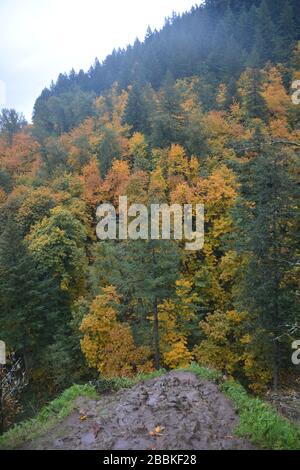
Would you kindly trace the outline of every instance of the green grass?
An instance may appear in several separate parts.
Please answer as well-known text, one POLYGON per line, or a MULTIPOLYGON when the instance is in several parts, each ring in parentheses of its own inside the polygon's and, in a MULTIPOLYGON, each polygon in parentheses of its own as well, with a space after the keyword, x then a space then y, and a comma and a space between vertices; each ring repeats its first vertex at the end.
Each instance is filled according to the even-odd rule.
POLYGON ((261 399, 250 396, 242 386, 233 380, 223 381, 222 376, 219 372, 200 366, 194 363, 188 370, 192 372, 198 377, 204 379, 211 380, 217 384, 221 392, 231 399, 239 415, 240 422, 235 431, 236 435, 247 439, 256 446, 262 449, 279 450, 300 450, 300 428, 285 418, 279 415, 272 407, 261 400, 261 399))
POLYGON ((134 378, 125 377, 121 377, 109 378, 101 377, 95 381, 95 387, 98 393, 117 391, 130 388, 142 382, 144 382, 160 376, 168 372, 164 369, 159 369, 161 370, 151 372, 147 374, 137 374, 134 378))
POLYGON ((204 366, 200 366, 199 364, 193 362, 189 367, 188 369, 184 369, 195 374, 198 378, 203 379, 214 382, 214 383, 218 384, 222 383, 223 379, 223 377, 221 373, 220 372, 204 366))
MULTIPOLYGON (((221 373, 194 363, 186 370, 195 374, 198 378, 214 382, 225 395, 231 399, 239 415, 240 421, 234 433, 239 437, 246 438, 257 447, 262 449, 285 450, 300 450, 300 428, 281 416, 269 405, 265 403, 260 399, 250 396, 242 386, 233 380, 224 381, 221 373)), ((166 370, 162 369, 149 374, 138 375, 133 378, 122 377, 109 379, 105 378, 98 379, 94 385, 75 385, 68 389, 59 397, 43 408, 34 419, 29 420, 17 425, 0 437, 0 449, 7 449, 18 448, 27 441, 34 439, 50 430, 55 424, 70 414, 75 407, 74 400, 80 396, 86 396, 92 398, 96 398, 102 393, 116 391, 132 387, 139 383, 144 382, 165 374, 166 370)))
POLYGON ((0 437, 0 449, 11 449, 16 448, 25 443, 26 441, 31 440, 45 433, 50 429, 58 422, 70 414, 74 408, 74 400, 80 396, 86 396, 90 398, 97 398, 97 394, 94 386, 88 385, 74 385, 66 390, 57 398, 44 407, 42 409, 35 418, 28 420, 16 425, 0 437))
POLYGON ((293 424, 285 418, 280 416, 271 406, 265 403, 260 399, 249 396, 243 387, 239 384, 233 381, 227 381, 220 388, 234 403, 239 414, 240 419, 240 423, 236 431, 237 435, 243 437, 247 438, 256 445, 262 448, 277 450, 300 450, 300 431, 299 427, 293 424))

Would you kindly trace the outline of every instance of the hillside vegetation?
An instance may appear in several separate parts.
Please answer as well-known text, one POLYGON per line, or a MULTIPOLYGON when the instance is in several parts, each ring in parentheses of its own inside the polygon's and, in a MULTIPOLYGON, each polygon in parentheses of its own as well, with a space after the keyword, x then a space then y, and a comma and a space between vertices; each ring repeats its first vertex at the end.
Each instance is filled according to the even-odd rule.
MULTIPOLYGON (((99 377, 134 377, 163 367, 169 370, 188 367, 194 360, 236 379, 252 393, 263 395, 271 388, 294 393, 299 385, 299 367, 292 363, 292 341, 299 339, 299 177, 300 109, 292 100, 293 82, 300 79, 300 26, 296 0, 256 1, 211 0, 185 14, 168 19, 162 31, 148 31, 145 41, 114 52, 101 64, 97 61, 89 71, 62 75, 36 101, 32 125, 28 125, 13 111, 2 111, 0 122, 0 337, 21 360, 28 382, 20 396, 10 396, 6 403, 8 428, 16 418, 35 414, 41 406, 75 383, 86 383, 99 377), (96 238, 96 207, 107 201, 118 207, 118 197, 127 195, 129 203, 205 203, 205 239, 202 251, 186 251, 183 242, 171 240, 122 240, 99 242, 96 238)), ((260 432, 249 428, 248 399, 239 388, 225 384, 224 389, 242 408, 240 430, 249 437, 260 432)), ((277 432, 277 420, 260 402, 253 399, 253 416, 261 415, 259 422, 262 430, 265 422, 277 432)), ((272 441, 265 435, 256 439, 259 446, 272 441)))

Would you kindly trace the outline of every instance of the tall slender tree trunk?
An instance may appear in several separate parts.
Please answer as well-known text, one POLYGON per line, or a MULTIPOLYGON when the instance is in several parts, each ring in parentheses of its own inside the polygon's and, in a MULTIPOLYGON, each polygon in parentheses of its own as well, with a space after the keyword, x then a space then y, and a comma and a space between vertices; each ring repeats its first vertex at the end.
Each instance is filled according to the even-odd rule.
POLYGON ((3 397, 3 393, 2 384, 4 372, 3 371, 3 367, 1 363, 0 366, 0 436, 4 431, 4 414, 3 397))
POLYGON ((274 324, 275 335, 273 349, 273 389, 276 393, 280 385, 280 345, 277 338, 280 334, 279 325, 279 308, 278 295, 279 283, 277 273, 275 275, 275 290, 274 295, 275 299, 274 324))
MULTIPOLYGON (((272 232, 273 244, 273 251, 272 255, 274 267, 272 275, 274 282, 274 299, 273 324, 275 335, 273 350, 273 389, 276 393, 280 385, 280 368, 281 364, 280 359, 280 345, 277 338, 280 334, 280 311, 279 300, 280 278, 279 274, 280 272, 280 240, 278 224, 279 224, 278 215, 278 211, 275 207, 272 214, 272 222, 273 228, 272 232)), ((273 185, 274 197, 273 195, 275 201, 279 196, 276 185, 273 185)), ((277 170, 276 158, 273 161, 273 170, 275 174, 277 170)))
POLYGON ((274 353, 273 374, 273 391, 275 392, 278 390, 279 386, 279 347, 277 342, 275 339, 274 346, 274 353))
POLYGON ((26 350, 28 349, 24 349, 23 351, 23 355, 24 367, 27 374, 29 374, 30 368, 30 363, 31 363, 30 359, 30 355, 28 351, 26 350))
POLYGON ((158 310, 158 305, 157 298, 154 299, 153 312, 154 316, 153 331, 153 339, 154 357, 154 361, 155 369, 158 370, 160 369, 160 350, 159 331, 158 310))

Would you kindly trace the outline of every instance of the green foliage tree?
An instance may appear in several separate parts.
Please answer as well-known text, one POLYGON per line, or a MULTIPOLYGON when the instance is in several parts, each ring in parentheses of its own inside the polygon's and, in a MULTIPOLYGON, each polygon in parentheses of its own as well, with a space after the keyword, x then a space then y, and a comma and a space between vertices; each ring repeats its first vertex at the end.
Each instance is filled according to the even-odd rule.
POLYGON ((47 102, 43 99, 43 95, 36 101, 34 109, 33 118, 35 125, 35 135, 42 139, 46 137, 49 134, 59 135, 72 129, 89 116, 92 116, 95 112, 94 103, 95 97, 94 93, 85 92, 76 86, 61 93, 55 94, 45 92, 44 96, 47 96, 47 102))
POLYGON ((179 261, 179 253, 175 242, 159 240, 136 240, 113 244, 107 247, 100 247, 93 270, 94 284, 99 285, 99 280, 108 285, 113 283, 126 301, 126 305, 121 313, 122 319, 135 318, 136 326, 135 330, 146 328, 149 316, 152 324, 152 342, 155 368, 159 369, 161 364, 159 338, 158 305, 165 299, 169 297, 174 293, 175 281, 178 277, 179 261))
POLYGON ((289 346, 286 342, 289 337, 289 333, 298 322, 300 313, 296 292, 295 278, 297 271, 297 232, 299 228, 299 201, 296 178, 297 172, 297 159, 295 153, 288 146, 267 144, 258 129, 253 141, 254 156, 241 165, 241 199, 235 211, 235 220, 237 227, 236 238, 236 246, 248 259, 241 278, 239 278, 239 306, 251 313, 248 327, 257 348, 261 345, 265 360, 273 374, 273 387, 277 390, 282 369, 289 366, 289 346))
POLYGON ((275 57, 276 26, 275 26, 266 0, 263 0, 259 6, 257 10, 256 21, 256 26, 254 38, 253 48, 253 52, 258 59, 258 63, 253 63, 252 66, 260 66, 267 62, 268 60, 272 61, 275 57))
POLYGON ((269 116, 269 112, 265 101, 262 95, 262 79, 261 72, 257 69, 247 69, 245 73, 241 76, 240 82, 241 86, 239 91, 241 96, 242 106, 246 119, 251 119, 258 118, 266 122, 269 116))
POLYGON ((7 343, 7 347, 23 357, 28 371, 38 364, 46 346, 53 341, 54 333, 62 322, 61 312, 64 308, 63 298, 59 291, 58 284, 42 265, 37 264, 33 257, 28 251, 19 233, 17 224, 11 219, 7 224, 5 229, 0 238, 0 301, 1 305, 0 316, 0 336, 7 343))
POLYGON ((180 98, 175 86, 174 80, 170 72, 166 76, 161 88, 159 99, 157 105, 156 111, 152 117, 152 140, 153 146, 164 147, 168 145, 172 142, 181 142, 182 136, 182 116, 180 108, 180 98))
POLYGON ((54 277, 58 279, 62 290, 71 291, 74 295, 80 293, 84 287, 84 275, 87 263, 84 245, 87 235, 86 229, 78 219, 69 211, 58 206, 51 210, 51 215, 34 225, 27 237, 28 247, 34 258, 39 264, 44 266, 54 277))
POLYGON ((142 89, 141 85, 135 82, 130 89, 127 103, 123 120, 123 122, 130 125, 132 132, 140 132, 145 133, 148 131, 149 123, 149 117, 147 101, 145 98, 143 89, 142 89))
POLYGON ((121 157, 121 150, 118 138, 117 132, 113 128, 109 127, 104 127, 102 130, 102 137, 99 145, 97 154, 99 162, 100 170, 101 175, 105 176, 108 172, 111 166, 113 159, 121 157))
POLYGON ((27 124, 27 123, 23 114, 16 111, 17 110, 5 108, 1 110, 0 117, 0 134, 4 135, 10 145, 12 144, 13 136, 17 133, 21 131, 27 124))

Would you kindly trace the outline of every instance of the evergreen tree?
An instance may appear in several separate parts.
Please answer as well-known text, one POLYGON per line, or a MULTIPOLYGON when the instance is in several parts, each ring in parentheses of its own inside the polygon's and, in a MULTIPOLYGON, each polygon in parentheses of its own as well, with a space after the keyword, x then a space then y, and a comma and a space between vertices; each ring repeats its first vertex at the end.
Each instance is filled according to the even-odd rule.
POLYGON ((288 366, 290 361, 290 344, 286 342, 289 333, 299 320, 300 311, 295 290, 297 235, 299 216, 299 205, 296 180, 296 158, 294 152, 284 146, 267 144, 263 138, 261 132, 257 129, 252 148, 257 154, 241 166, 240 178, 242 184, 241 199, 235 211, 235 219, 237 227, 236 246, 248 260, 237 286, 239 290, 239 307, 251 313, 248 331, 256 348, 260 351, 273 373, 273 388, 277 389, 282 368, 288 366))
POLYGON ((245 6, 243 1, 243 7, 238 18, 236 26, 236 35, 240 40, 243 47, 247 52, 248 54, 252 51, 256 25, 257 10, 254 3, 249 11, 245 6))
POLYGON ((276 47, 276 57, 283 62, 287 59, 285 58, 290 56, 295 45, 295 39, 297 35, 295 20, 296 15, 292 6, 289 0, 286 0, 284 4, 280 13, 279 19, 278 30, 278 37, 276 47))
POLYGON ((0 116, 0 134, 4 135, 10 145, 12 144, 13 136, 17 133, 21 131, 27 124, 26 120, 22 113, 21 114, 17 113, 14 109, 2 109, 0 116))
POLYGON ((128 99, 123 120, 123 122, 130 125, 132 132, 138 132, 147 133, 149 126, 149 121, 147 104, 145 99, 141 88, 139 84, 135 82, 131 87, 129 92, 128 99))
POLYGON ((240 80, 240 94, 242 97, 242 105, 246 119, 260 118, 264 121, 268 121, 269 113, 264 97, 262 95, 262 77, 261 72, 257 69, 248 69, 242 76, 240 80))
POLYGON ((179 95, 175 87, 175 82, 170 72, 168 72, 162 85, 159 95, 159 102, 158 100, 156 111, 152 118, 152 140, 153 146, 163 147, 175 142, 180 142, 182 135, 182 117, 180 113, 180 100, 179 95))
POLYGON ((114 158, 119 158, 121 154, 121 150, 119 141, 117 133, 113 128, 107 126, 102 129, 103 136, 99 144, 98 149, 97 155, 99 163, 100 170, 100 174, 104 176, 107 174, 111 166, 112 162, 114 158))
POLYGON ((6 227, 0 238, 0 301, 1 305, 0 318, 0 336, 7 344, 8 348, 23 356, 27 370, 37 364, 46 347, 53 341, 53 336, 63 322, 62 312, 64 308, 64 296, 60 294, 57 283, 47 273, 43 267, 36 265, 21 239, 14 221, 10 219, 7 223, 6 227))
POLYGON ((268 6, 267 2, 263 0, 257 10, 256 21, 256 27, 254 40, 253 47, 253 51, 255 51, 259 58, 259 64, 254 65, 262 65, 269 60, 273 60, 275 57, 274 53, 275 49, 276 39, 276 29, 271 16, 268 6))
POLYGON ((128 315, 137 325, 148 330, 148 317, 152 318, 152 339, 154 362, 156 369, 160 368, 159 322, 158 315, 158 305, 174 294, 175 281, 178 277, 179 253, 175 242, 168 240, 136 240, 109 245, 99 249, 99 257, 93 269, 93 278, 99 287, 99 278, 105 283, 114 285, 122 296, 123 300, 126 299, 126 305, 121 312, 121 318, 128 321, 128 315))

